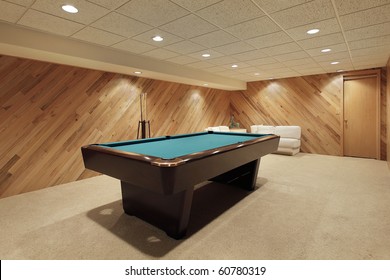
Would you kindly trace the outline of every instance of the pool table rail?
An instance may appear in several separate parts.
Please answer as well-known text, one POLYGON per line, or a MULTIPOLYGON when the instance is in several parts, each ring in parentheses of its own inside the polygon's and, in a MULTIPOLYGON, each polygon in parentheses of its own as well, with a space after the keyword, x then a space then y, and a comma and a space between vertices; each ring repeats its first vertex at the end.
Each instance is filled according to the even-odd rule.
MULTIPOLYGON (((136 160, 160 167, 175 167, 186 163, 192 161, 201 159, 209 156, 218 154, 230 151, 234 149, 242 148, 247 146, 266 141, 272 139, 279 137, 275 135, 267 135, 260 138, 255 138, 255 139, 224 146, 216 148, 193 153, 178 157, 170 159, 161 158, 149 155, 146 155, 115 149, 115 147, 104 146, 97 144, 93 144, 87 145, 82 147, 82 150, 93 150, 98 152, 126 158, 136 160)), ((164 139, 162 136, 158 139, 164 139)), ((171 136, 165 136, 168 138, 171 136)))

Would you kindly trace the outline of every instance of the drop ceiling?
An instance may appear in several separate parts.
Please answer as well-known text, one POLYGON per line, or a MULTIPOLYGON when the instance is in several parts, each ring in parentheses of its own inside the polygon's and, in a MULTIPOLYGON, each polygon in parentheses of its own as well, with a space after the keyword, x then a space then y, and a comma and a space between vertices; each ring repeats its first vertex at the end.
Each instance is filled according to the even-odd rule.
POLYGON ((83 66, 83 63, 91 63, 91 68, 106 68, 111 71, 131 74, 135 71, 142 71, 141 76, 167 80, 227 89, 244 89, 247 82, 272 78, 280 78, 372 68, 385 66, 390 55, 390 0, 189 0, 5 0, 0 0, 0 52, 83 66), (64 4, 73 4, 80 11, 76 14, 65 13, 60 7, 64 4), (155 42, 151 39, 155 34, 164 37, 163 42, 155 42), (318 33, 310 35, 305 32, 314 28, 320 29, 318 33), (209 58, 201 57, 204 53, 210 54, 209 58), (329 47, 330 52, 320 52, 329 47), (60 55, 65 61, 57 60, 60 55), (232 68, 233 63, 238 67, 232 68))

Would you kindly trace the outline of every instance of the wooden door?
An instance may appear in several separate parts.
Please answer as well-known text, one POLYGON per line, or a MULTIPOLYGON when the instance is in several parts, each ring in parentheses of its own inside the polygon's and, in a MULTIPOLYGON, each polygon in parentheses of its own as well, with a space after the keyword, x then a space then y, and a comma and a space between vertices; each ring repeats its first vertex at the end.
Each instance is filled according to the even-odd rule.
POLYGON ((379 119, 378 115, 379 109, 378 103, 379 97, 378 78, 377 74, 369 76, 351 77, 344 80, 344 148, 344 155, 348 156, 379 159, 379 119))

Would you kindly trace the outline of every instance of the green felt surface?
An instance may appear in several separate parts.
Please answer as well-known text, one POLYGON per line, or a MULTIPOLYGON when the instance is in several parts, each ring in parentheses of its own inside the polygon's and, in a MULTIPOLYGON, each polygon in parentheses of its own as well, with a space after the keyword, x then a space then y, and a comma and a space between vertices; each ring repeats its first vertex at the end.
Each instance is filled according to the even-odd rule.
POLYGON ((112 148, 118 150, 152 156, 165 159, 171 159, 190 154, 207 150, 213 149, 254 139, 265 135, 248 134, 240 133, 195 133, 197 134, 192 134, 173 136, 168 139, 164 137, 130 141, 111 143, 101 144, 99 145, 112 148))

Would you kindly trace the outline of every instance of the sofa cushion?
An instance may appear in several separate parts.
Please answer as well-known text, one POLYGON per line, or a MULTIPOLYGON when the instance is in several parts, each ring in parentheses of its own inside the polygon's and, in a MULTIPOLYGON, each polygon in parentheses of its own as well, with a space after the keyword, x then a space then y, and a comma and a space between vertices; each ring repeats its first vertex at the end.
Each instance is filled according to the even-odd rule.
POLYGON ((289 138, 280 138, 279 147, 288 148, 299 148, 301 144, 301 141, 297 139, 289 138))
POLYGON ((278 135, 282 138, 291 138, 300 139, 301 137, 301 130, 300 126, 276 126, 275 128, 275 132, 274 134, 278 135))
POLYGON ((253 126, 255 131, 252 131, 252 125, 251 128, 252 133, 263 134, 275 134, 275 126, 259 125, 255 126, 253 126))

